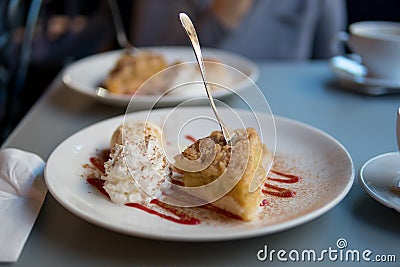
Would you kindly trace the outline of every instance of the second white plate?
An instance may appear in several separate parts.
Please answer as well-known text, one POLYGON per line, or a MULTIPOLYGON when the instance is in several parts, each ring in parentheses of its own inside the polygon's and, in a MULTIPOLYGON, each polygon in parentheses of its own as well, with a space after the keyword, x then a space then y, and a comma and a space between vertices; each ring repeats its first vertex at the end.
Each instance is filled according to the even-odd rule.
MULTIPOLYGON (((110 93, 106 94, 99 94, 97 89, 104 80, 120 56, 123 51, 119 50, 97 54, 81 59, 68 66, 63 72, 62 77, 65 84, 72 89, 78 92, 94 98, 99 101, 109 104, 127 107, 132 96, 119 95, 110 93)), ((246 58, 230 52, 209 48, 204 48, 203 53, 205 58, 213 58, 230 67, 226 69, 231 73, 233 86, 229 89, 233 91, 225 90, 218 91, 213 94, 215 98, 221 98, 250 86, 254 86, 251 81, 256 82, 259 76, 259 70, 255 63, 246 58)), ((194 62, 195 58, 194 53, 191 47, 174 47, 145 47, 140 49, 144 51, 153 51, 163 55, 168 63, 171 64, 177 61, 186 62, 194 62)), ((138 109, 151 108, 158 99, 159 95, 135 95, 135 104, 138 109)), ((166 95, 158 102, 159 106, 173 106, 191 98, 191 95, 166 95)))

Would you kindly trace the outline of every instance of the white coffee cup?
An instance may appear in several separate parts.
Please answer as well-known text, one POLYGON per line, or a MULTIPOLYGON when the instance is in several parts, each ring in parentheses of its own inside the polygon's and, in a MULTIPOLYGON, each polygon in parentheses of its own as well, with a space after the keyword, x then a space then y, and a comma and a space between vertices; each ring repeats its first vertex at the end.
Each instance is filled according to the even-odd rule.
POLYGON ((338 35, 339 39, 347 44, 350 50, 360 56, 363 64, 367 67, 368 71, 367 76, 379 79, 392 80, 400 80, 400 23, 384 21, 365 21, 353 23, 349 27, 349 33, 342 32, 338 35))

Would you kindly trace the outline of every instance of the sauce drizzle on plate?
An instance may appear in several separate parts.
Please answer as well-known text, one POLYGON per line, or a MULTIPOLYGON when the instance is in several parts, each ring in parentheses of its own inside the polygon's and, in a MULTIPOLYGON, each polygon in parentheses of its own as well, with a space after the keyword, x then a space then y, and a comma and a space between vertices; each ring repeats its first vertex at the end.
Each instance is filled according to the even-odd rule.
MULTIPOLYGON (((139 209, 148 213, 176 223, 188 225, 196 225, 201 223, 200 219, 192 217, 175 207, 162 202, 157 199, 152 199, 149 206, 138 203, 125 203, 126 206, 139 209), (151 205, 154 205, 173 215, 173 216, 162 213, 152 208, 151 205)), ((295 191, 266 182, 262 191, 264 194, 282 198, 295 197, 296 193, 295 191)), ((270 172, 276 175, 274 177, 267 177, 268 180, 278 183, 290 184, 300 182, 302 177, 274 170, 270 172)), ((93 166, 94 167, 103 174, 105 173, 104 163, 108 160, 109 150, 105 150, 97 157, 90 157, 90 161, 93 166)), ((105 181, 92 175, 87 175, 86 180, 90 185, 107 198, 110 198, 109 195, 103 187, 105 181)), ((239 217, 226 211, 209 204, 200 207, 233 219, 241 220, 239 217)), ((269 203, 267 199, 263 199, 259 206, 267 206, 269 203)), ((183 181, 177 180, 174 179, 172 182, 179 185, 184 186, 183 181)))

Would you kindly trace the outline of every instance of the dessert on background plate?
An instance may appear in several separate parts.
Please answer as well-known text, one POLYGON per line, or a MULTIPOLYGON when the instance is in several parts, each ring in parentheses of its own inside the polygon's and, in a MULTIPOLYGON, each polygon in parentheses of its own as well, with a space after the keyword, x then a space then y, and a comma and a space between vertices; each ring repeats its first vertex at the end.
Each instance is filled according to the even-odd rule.
MULTIPOLYGON (((112 105, 127 107, 133 94, 116 94, 107 89, 104 82, 120 57, 124 55, 125 50, 116 50, 97 54, 84 58, 78 60, 67 66, 62 73, 62 81, 68 88, 77 92, 88 96, 100 102, 112 105)), ((210 78, 210 82, 214 82, 219 83, 232 90, 226 90, 222 89, 214 92, 215 97, 220 99, 254 86, 252 81, 256 82, 259 76, 259 69, 257 65, 248 59, 236 54, 221 50, 209 48, 204 49, 206 59, 219 61, 213 65, 220 65, 228 75, 228 82, 223 79, 215 81, 210 78)), ((191 90, 191 88, 169 91, 165 94, 165 85, 162 90, 157 91, 150 87, 142 89, 135 93, 135 105, 137 109, 142 109, 151 108, 157 100, 160 107, 174 106, 194 96, 202 96, 205 90, 191 90), (146 93, 148 88, 150 92, 146 93)), ((163 56, 168 65, 178 62, 188 62, 177 65, 182 66, 187 65, 192 66, 192 69, 196 69, 194 61, 193 50, 189 47, 170 46, 164 47, 157 46, 153 47, 141 47, 139 51, 144 52, 155 53, 163 56)), ((169 76, 177 79, 185 78, 195 71, 189 70, 182 70, 179 78, 174 74, 169 76), (184 76, 185 71, 190 73, 184 76)), ((207 75, 211 75, 216 72, 210 70, 207 75)), ((168 66, 164 71, 169 72, 168 66)), ((201 81, 200 76, 198 81, 201 81)))
POLYGON ((153 52, 141 52, 133 54, 125 51, 117 61, 105 80, 103 86, 112 93, 122 95, 133 95, 141 85, 148 79, 155 74, 164 69, 168 66, 168 64, 163 56, 153 52))
MULTIPOLYGON (((109 72, 101 85, 101 87, 116 95, 163 95, 164 93, 174 95, 200 96, 205 95, 200 73, 194 62, 183 62, 178 60, 173 62, 168 62, 164 55, 153 51, 143 51, 136 53, 132 53, 124 52, 118 59, 111 70, 109 72), (191 82, 195 82, 189 85, 186 85, 180 90, 179 86, 191 82)), ((225 87, 231 85, 231 78, 229 73, 225 66, 217 60, 213 58, 209 58, 205 60, 205 67, 208 72, 208 78, 211 83, 209 88, 213 91, 220 89, 216 84, 221 84, 225 87)))

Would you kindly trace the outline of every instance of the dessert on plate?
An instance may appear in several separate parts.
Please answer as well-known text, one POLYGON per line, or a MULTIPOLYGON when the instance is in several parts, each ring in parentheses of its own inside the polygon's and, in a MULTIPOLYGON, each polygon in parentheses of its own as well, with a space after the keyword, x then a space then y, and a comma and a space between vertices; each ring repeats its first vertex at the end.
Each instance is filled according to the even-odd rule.
POLYGON ((153 75, 166 68, 168 64, 162 55, 152 52, 141 52, 137 53, 123 53, 114 66, 103 83, 103 86, 112 93, 116 94, 125 95, 123 94, 129 95, 134 94, 141 85, 149 78, 153 75))
POLYGON ((149 121, 145 122, 141 121, 126 121, 115 129, 112 135, 110 142, 110 148, 112 149, 117 145, 122 145, 124 140, 131 140, 142 139, 146 136, 152 136, 156 137, 159 142, 161 142, 162 132, 160 128, 155 124, 149 121))
MULTIPOLYGON (((228 144, 221 131, 214 131, 208 137, 202 138, 185 148, 183 152, 175 157, 175 165, 181 175, 184 188, 200 188, 199 194, 192 197, 207 199, 211 205, 236 216, 245 221, 250 221, 258 219, 258 211, 263 198, 261 186, 265 184, 267 167, 272 162, 272 156, 254 128, 236 129, 234 137, 228 144), (203 144, 207 141, 208 146, 205 150, 203 144)), ((104 163, 104 173, 101 177, 104 182, 104 189, 108 194, 112 202, 123 205, 130 203, 150 204, 153 199, 162 199, 162 194, 168 191, 171 186, 172 178, 172 169, 161 146, 162 131, 155 123, 138 121, 127 121, 115 129, 110 140, 110 153, 109 160, 104 163)))
POLYGON ((142 122, 128 121, 117 128, 114 132, 111 139, 110 158, 104 165, 105 169, 104 175, 100 178, 104 180, 104 188, 113 202, 118 204, 135 203, 147 204, 153 199, 160 197, 163 191, 167 189, 170 185, 171 173, 170 167, 160 145, 161 129, 153 123, 147 122, 142 122))
MULTIPOLYGON (((227 183, 233 186, 228 192, 211 203, 211 205, 215 206, 235 215, 246 221, 251 221, 257 219, 258 211, 262 198, 261 185, 263 185, 266 179, 266 171, 268 164, 272 159, 272 155, 261 141, 260 137, 253 128, 235 130, 236 136, 232 143, 227 143, 221 131, 214 131, 207 138, 213 140, 216 153, 212 162, 208 167, 198 171, 187 170, 181 168, 183 175, 183 182, 186 187, 195 187, 204 186, 212 183, 219 179, 223 179, 219 186, 224 187, 227 183)), ((200 139, 188 147, 179 155, 175 157, 176 162, 178 166, 183 165, 179 162, 186 159, 193 161, 200 159, 200 142, 204 139, 200 139)))
MULTIPOLYGON (((205 95, 204 89, 201 76, 197 66, 194 62, 186 64, 180 61, 169 63, 163 55, 153 51, 141 51, 136 53, 130 53, 126 52, 121 55, 101 85, 103 87, 111 93, 119 95, 132 95, 136 94, 143 95, 161 95, 165 93, 175 95, 200 96, 205 95), (164 72, 160 72, 171 66, 173 67, 164 72), (187 85, 181 88, 178 87, 183 84, 187 85), (193 81, 196 83, 186 84, 193 81), (168 90, 173 88, 177 90, 168 90)), ((225 66, 215 59, 209 58, 205 60, 205 67, 207 71, 211 90, 220 89, 212 83, 221 84, 228 87, 232 81, 228 71, 225 66)))

